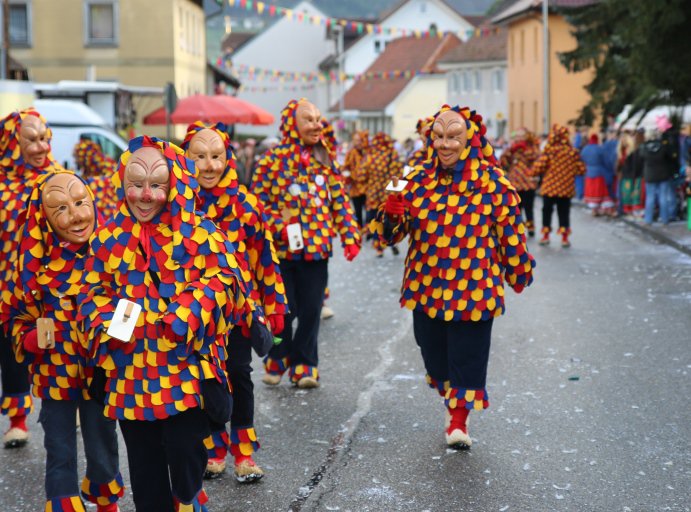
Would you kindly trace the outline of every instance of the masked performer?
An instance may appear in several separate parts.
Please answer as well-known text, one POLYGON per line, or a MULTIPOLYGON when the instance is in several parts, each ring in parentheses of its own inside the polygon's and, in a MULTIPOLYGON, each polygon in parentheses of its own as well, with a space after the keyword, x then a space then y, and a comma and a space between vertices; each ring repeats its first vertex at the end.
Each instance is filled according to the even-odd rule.
POLYGON ((346 179, 346 186, 354 207, 356 219, 360 228, 365 228, 365 219, 363 211, 366 199, 366 185, 367 177, 366 172, 363 166, 363 161, 369 146, 368 133, 365 129, 364 131, 356 131, 353 135, 351 141, 352 146, 346 155, 343 167, 343 174, 346 179))
MULTIPOLYGON (((394 176, 402 177, 403 168, 391 137, 381 131, 373 137, 371 147, 364 165, 367 170, 368 179, 366 187, 367 191, 366 208, 369 222, 375 217, 378 208, 385 200, 387 196, 386 187, 394 176)), ((384 247, 376 237, 373 244, 378 257, 383 257, 384 247)), ((392 246, 393 253, 398 254, 398 248, 392 246)))
POLYGON ((520 204, 529 237, 533 237, 535 233, 534 218, 534 201, 537 184, 536 180, 529 175, 531 167, 539 155, 539 147, 533 134, 525 128, 520 128, 516 133, 514 140, 510 148, 503 153, 500 160, 500 165, 507 173, 507 177, 519 194, 521 200, 520 204))
POLYGON ((426 148, 427 137, 433 121, 432 117, 420 118, 416 125, 416 131, 422 143, 422 147, 413 152, 413 154, 409 157, 406 165, 411 169, 422 164, 427 157, 427 146, 426 148))
POLYGON ((3 304, 3 316, 9 308, 17 360, 28 360, 34 396, 42 399, 39 421, 43 428, 46 453, 45 488, 47 500, 45 510, 85 512, 78 481, 78 457, 76 435, 76 412, 79 412, 82 436, 86 458, 86 474, 81 487, 82 497, 97 505, 98 512, 117 512, 117 500, 123 495, 123 482, 119 470, 116 423, 103 415, 103 405, 91 399, 87 391, 87 380, 91 379, 92 369, 87 363, 82 329, 76 318, 76 307, 89 239, 95 228, 97 216, 91 192, 82 180, 70 172, 62 171, 41 176, 30 197, 13 280, 10 304, 3 304))
POLYGON ((551 220, 554 208, 556 206, 559 224, 559 232, 562 237, 561 245, 565 248, 570 247, 569 236, 571 232, 570 223, 570 215, 571 199, 575 194, 575 177, 585 174, 586 168, 578 151, 570 145, 568 128, 554 124, 548 138, 548 142, 539 158, 535 162, 530 171, 531 176, 542 176, 541 193, 543 197, 542 222, 542 237, 538 244, 548 246, 551 229, 551 220))
MULTIPOLYGON (((24 210, 26 202, 39 176, 60 169, 50 152, 51 132, 44 118, 32 108, 9 114, 0 123, 0 198, 2 205, 0 212, 0 292, 4 295, 11 280, 11 274, 22 227, 20 217, 24 210)), ((12 349, 8 326, 4 325, 0 327, 0 369, 2 376, 2 396, 0 400, 0 412, 9 417, 10 427, 3 437, 4 448, 12 448, 24 446, 29 438, 26 417, 32 409, 32 402, 29 390, 29 381, 26 364, 17 362, 12 349)))
POLYGON ((104 154, 99 144, 89 139, 82 139, 75 147, 73 152, 77 167, 80 171, 94 193, 97 207, 104 219, 110 219, 116 212, 118 200, 117 193, 112 183, 112 178, 117 168, 117 163, 108 156, 104 154))
POLYGON ((132 139, 120 162, 113 181, 121 198, 117 214, 94 233, 86 266, 84 285, 89 288, 80 302, 80 314, 84 318, 90 356, 103 373, 103 389, 106 417, 118 420, 127 448, 131 483, 137 512, 206 511, 207 496, 201 485, 209 456, 203 440, 210 435, 210 423, 222 425, 230 419, 231 398, 225 371, 225 335, 242 320, 251 325, 250 301, 246 300, 244 287, 232 244, 212 222, 195 213, 197 182, 188 168, 192 165, 180 148, 155 138, 141 137, 132 139))
POLYGON ((348 261, 355 258, 360 248, 360 237, 351 206, 336 168, 322 142, 321 114, 315 105, 304 99, 289 102, 282 114, 282 144, 269 151, 259 163, 253 179, 253 189, 265 206, 276 245, 290 310, 282 336, 283 342, 272 349, 265 361, 266 374, 262 380, 269 385, 279 384, 282 374, 289 369, 290 380, 301 388, 318 387, 318 336, 321 308, 328 276, 328 260, 332 253, 332 238, 339 233, 348 261), (293 334, 292 322, 296 318, 299 323, 293 334))
MULTIPOLYGON (((265 214, 256 196, 239 189, 235 159, 225 125, 221 123, 209 126, 199 122, 189 126, 182 146, 188 158, 194 161, 198 180, 201 188, 199 208, 228 236, 242 265, 244 281, 252 284, 251 295, 255 303, 262 305, 273 332, 280 335, 284 327, 284 316, 287 312, 285 291, 265 214)), ((207 479, 219 476, 225 471, 225 458, 229 449, 235 460, 235 478, 242 483, 259 480, 264 473, 251 456, 260 447, 254 427, 254 396, 251 375, 252 347, 247 327, 236 326, 231 332, 228 343, 228 371, 233 391, 233 406, 230 437, 225 427, 213 433, 206 442, 209 449, 209 460, 206 473, 207 479)))
POLYGON ((467 421, 470 410, 481 410, 489 406, 485 385, 493 318, 504 312, 504 280, 518 293, 532 282, 533 259, 527 251, 524 229, 520 216, 518 196, 502 171, 496 167, 492 148, 484 137, 485 129, 480 117, 466 108, 444 106, 436 115, 428 142, 428 159, 407 176, 408 181, 403 192, 389 195, 371 226, 384 244, 396 244, 409 235, 410 241, 402 287, 401 305, 413 311, 414 334, 426 368, 428 384, 443 397, 446 408, 446 443, 454 449, 467 448, 471 445, 467 421))

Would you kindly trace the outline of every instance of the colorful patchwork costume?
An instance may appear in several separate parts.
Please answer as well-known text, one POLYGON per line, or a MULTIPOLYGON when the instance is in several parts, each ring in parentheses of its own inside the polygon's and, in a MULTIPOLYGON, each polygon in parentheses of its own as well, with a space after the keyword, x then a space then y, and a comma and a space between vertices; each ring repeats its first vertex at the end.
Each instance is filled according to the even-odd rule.
POLYGON ((346 179, 346 187, 353 204, 355 214, 358 224, 361 228, 365 228, 365 218, 363 211, 366 199, 366 187, 367 177, 366 170, 363 165, 369 146, 369 133, 365 130, 357 132, 360 142, 361 148, 351 147, 346 156, 342 171, 346 179))
MULTIPOLYGON (((366 199, 367 223, 375 217, 378 207, 384 202, 388 193, 385 188, 394 176, 403 177, 403 166, 399 160, 399 155, 395 148, 393 139, 387 134, 380 132, 373 137, 369 151, 363 165, 366 169, 367 178, 366 189, 366 199)), ((379 239, 375 237, 374 246, 378 256, 382 256, 384 247, 380 243, 379 239)), ((392 245, 393 252, 397 255, 398 249, 392 245)))
POLYGON ((525 128, 521 129, 522 139, 515 142, 502 154, 500 161, 500 167, 506 171, 509 180, 519 194, 521 201, 521 207, 529 236, 534 236, 534 210, 533 206, 537 184, 536 180, 530 176, 530 169, 539 155, 539 147, 534 135, 525 128))
POLYGON ((300 101, 291 101, 282 112, 282 143, 268 152, 259 162, 253 179, 252 190, 262 201, 269 216, 269 227, 273 233, 290 310, 282 336, 283 342, 272 349, 265 361, 265 370, 270 375, 280 377, 288 368, 291 381, 297 384, 303 378, 318 379, 318 333, 321 307, 327 282, 328 260, 332 253, 332 240, 338 232, 346 252, 352 246, 359 247, 360 241, 359 229, 353 217, 353 211, 337 170, 328 157, 326 149, 321 142, 311 146, 303 144, 298 132, 296 114, 300 101), (290 250, 285 230, 289 224, 297 224, 302 234, 303 248, 290 250), (294 318, 298 318, 298 326, 294 334, 291 325, 294 318))
POLYGON ((75 161, 78 168, 94 193, 98 209, 104 219, 110 219, 117 211, 118 198, 116 190, 112 182, 112 177, 117 169, 117 163, 108 156, 104 154, 99 144, 87 139, 83 139, 74 148, 75 161))
POLYGON ((103 407, 88 396, 87 387, 92 368, 87 367, 86 354, 82 329, 76 318, 76 306, 88 244, 79 245, 63 243, 49 224, 42 203, 42 192, 53 178, 61 174, 74 174, 62 171, 42 176, 30 196, 13 279, 9 304, 3 304, 3 316, 8 309, 18 361, 28 360, 34 396, 43 400, 39 419, 45 433, 44 444, 47 452, 45 486, 47 499, 45 510, 51 512, 63 511, 86 512, 80 496, 77 469, 76 414, 78 410, 81 420, 81 430, 87 462, 86 475, 82 482, 81 493, 86 500, 97 504, 99 511, 116 511, 116 503, 124 491, 122 477, 119 472, 118 449, 115 421, 103 417, 103 407), (36 321, 40 318, 52 319, 55 326, 55 346, 35 354, 24 351, 23 339, 36 333, 36 321))
POLYGON ((428 139, 428 159, 406 176, 408 183, 400 196, 387 198, 370 227, 387 246, 398 243, 408 236, 410 245, 405 265, 400 305, 413 311, 415 339, 420 347, 427 374, 427 383, 443 397, 447 408, 447 444, 457 445, 453 424, 464 428, 461 445, 470 446, 466 423, 468 410, 484 410, 489 404, 485 387, 492 321, 504 311, 504 281, 519 292, 532 282, 533 259, 527 250, 524 229, 520 216, 518 196, 501 169, 497 168, 492 148, 484 137, 485 129, 480 116, 466 108, 444 106, 434 119, 451 110, 460 114, 467 130, 467 143, 453 169, 443 169, 433 146, 435 132, 428 139), (385 211, 391 198, 401 203, 402 215, 391 215, 385 211))
POLYGON ((549 237, 551 230, 551 219, 554 207, 556 206, 559 220, 559 232, 562 236, 562 246, 569 247, 570 243, 568 237, 571 232, 570 223, 570 215, 571 199, 575 194, 575 177, 586 173, 586 168, 577 150, 570 145, 568 128, 554 124, 548 138, 548 142, 541 155, 535 162, 530 171, 530 176, 542 176, 541 193, 543 199, 542 222, 542 238, 539 244, 544 245, 549 244, 549 237))
MULTIPOLYGON (((0 211, 0 292, 4 295, 10 282, 23 222, 20 216, 24 210, 26 202, 37 180, 41 175, 61 169, 49 151, 43 166, 38 169, 25 161, 20 145, 20 131, 23 120, 30 116, 36 116, 45 126, 47 121, 32 108, 17 112, 13 112, 0 121, 0 200, 2 204, 0 211)), ((28 439, 28 431, 25 425, 25 419, 32 409, 32 401, 29 389, 29 381, 26 364, 20 364, 16 361, 7 325, 0 327, 0 371, 2 375, 2 395, 0 399, 0 413, 10 416, 10 428, 3 439, 6 448, 16 447, 24 445, 28 439)), ((46 144, 50 145, 51 135, 50 128, 46 126, 46 144)))
MULTIPOLYGON (((427 148, 423 146, 415 151, 410 156, 406 164, 411 169, 421 165, 427 157, 427 148)), ((434 119, 432 117, 420 118, 416 125, 416 131, 422 140, 425 142, 434 119)))
MULTIPOLYGON (((285 290, 273 244, 273 240, 267 225, 267 218, 257 197, 239 187, 235 159, 225 125, 220 123, 209 126, 199 122, 189 126, 182 148, 188 151, 192 138, 203 129, 215 130, 225 145, 227 164, 219 183, 211 189, 200 188, 198 206, 228 237, 243 268, 243 277, 246 283, 251 283, 251 296, 255 303, 262 306, 265 314, 270 319, 275 315, 284 316, 287 312, 285 290)), ((230 436, 225 428, 215 432, 206 440, 210 461, 215 459, 221 473, 225 464, 224 460, 229 449, 236 460, 236 477, 245 477, 243 469, 237 467, 245 459, 251 460, 251 455, 260 447, 254 427, 254 396, 251 375, 251 342, 238 326, 232 331, 228 345, 229 358, 227 368, 233 390, 233 407, 230 436)))
POLYGON ((232 245, 218 227, 195 212, 197 182, 190 172, 191 163, 180 148, 155 138, 141 137, 130 140, 129 150, 122 155, 114 182, 121 199, 117 214, 94 233, 84 276, 88 292, 79 302, 89 344, 89 352, 96 365, 105 371, 105 415, 119 421, 127 449, 134 500, 138 511, 167 510, 190 512, 205 511, 207 498, 202 486, 208 455, 203 440, 210 435, 209 424, 212 404, 204 390, 228 388, 225 370, 225 337, 232 327, 243 321, 250 325, 250 301, 246 300, 241 273, 232 245), (154 148, 163 155, 170 174, 169 203, 149 222, 139 223, 124 197, 124 182, 128 162, 139 148, 154 148), (131 342, 123 342, 106 334, 120 299, 132 300, 142 307, 131 342))

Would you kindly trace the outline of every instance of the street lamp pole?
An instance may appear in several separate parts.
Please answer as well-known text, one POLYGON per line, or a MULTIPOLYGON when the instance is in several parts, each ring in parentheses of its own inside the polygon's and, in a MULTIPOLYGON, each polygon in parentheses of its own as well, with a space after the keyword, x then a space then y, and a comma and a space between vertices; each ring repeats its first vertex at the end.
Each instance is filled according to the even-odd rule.
POLYGON ((549 28, 548 26, 549 10, 548 0, 543 0, 542 5, 543 31, 543 67, 543 116, 544 133, 549 133, 550 125, 550 55, 549 48, 550 44, 549 39, 549 28))

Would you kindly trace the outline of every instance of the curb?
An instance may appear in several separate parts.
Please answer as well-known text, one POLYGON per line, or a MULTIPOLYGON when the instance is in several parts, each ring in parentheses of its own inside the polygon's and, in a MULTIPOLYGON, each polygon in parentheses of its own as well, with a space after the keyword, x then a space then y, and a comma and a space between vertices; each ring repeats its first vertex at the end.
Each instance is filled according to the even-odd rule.
POLYGON ((647 234, 656 240, 662 243, 670 246, 679 251, 691 256, 691 247, 684 245, 668 235, 646 225, 620 216, 617 220, 624 222, 630 226, 634 227, 647 234))

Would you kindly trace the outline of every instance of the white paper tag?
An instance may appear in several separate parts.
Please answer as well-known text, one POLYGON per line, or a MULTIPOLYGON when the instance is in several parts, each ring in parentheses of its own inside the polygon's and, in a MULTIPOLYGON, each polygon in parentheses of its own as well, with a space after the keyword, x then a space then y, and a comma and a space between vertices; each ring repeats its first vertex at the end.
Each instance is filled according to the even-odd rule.
POLYGON ((398 183, 396 187, 394 184, 393 180, 389 182, 386 188, 387 191, 398 192, 400 192, 404 190, 408 182, 407 180, 398 179, 398 183))
POLYGON ((403 177, 407 176, 413 169, 414 168, 408 165, 405 165, 403 171, 403 177))
POLYGON ((345 170, 343 171, 342 171, 341 175, 346 178, 350 177, 351 175, 350 171, 345 170))
POLYGON ((135 327, 142 310, 141 306, 131 301, 124 299, 120 299, 117 305, 109 327, 106 333, 110 336, 124 342, 130 342, 135 327))
POLYGON ((287 234, 289 245, 290 251, 295 251, 300 250, 304 248, 304 243, 302 235, 301 224, 297 223, 287 225, 287 234))
POLYGON ((318 186, 323 186, 325 182, 325 180, 324 176, 320 175, 318 175, 315 177, 315 181, 318 186))

